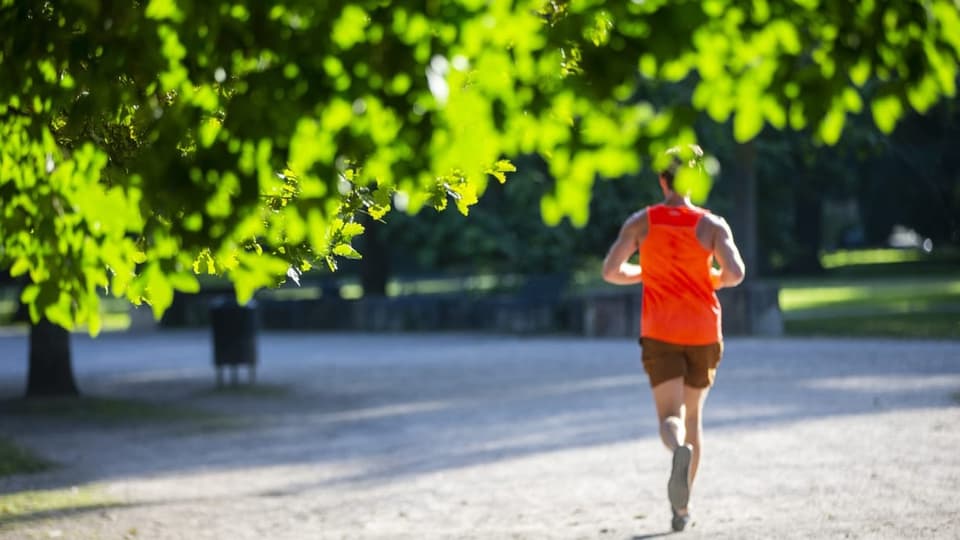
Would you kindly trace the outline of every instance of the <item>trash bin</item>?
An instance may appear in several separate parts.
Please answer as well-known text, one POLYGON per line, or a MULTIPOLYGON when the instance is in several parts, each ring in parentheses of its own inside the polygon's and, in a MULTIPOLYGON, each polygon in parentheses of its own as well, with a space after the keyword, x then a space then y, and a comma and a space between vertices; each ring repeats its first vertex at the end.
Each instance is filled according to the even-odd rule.
POLYGON ((222 371, 226 367, 231 368, 231 382, 235 385, 238 381, 238 367, 242 365, 249 369, 249 383, 254 384, 256 375, 257 353, 256 338, 258 329, 256 304, 253 300, 244 305, 238 305, 232 297, 222 297, 213 301, 210 308, 210 315, 213 344, 213 357, 216 370, 217 385, 222 387, 223 381, 222 371))

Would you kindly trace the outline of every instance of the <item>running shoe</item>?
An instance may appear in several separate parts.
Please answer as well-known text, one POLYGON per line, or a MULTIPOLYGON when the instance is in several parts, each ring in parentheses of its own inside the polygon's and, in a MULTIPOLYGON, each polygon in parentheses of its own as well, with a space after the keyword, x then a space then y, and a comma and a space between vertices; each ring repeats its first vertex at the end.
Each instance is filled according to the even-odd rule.
POLYGON ((688 504, 690 491, 689 486, 689 474, 692 457, 692 447, 689 445, 682 445, 675 450, 673 456, 671 474, 668 483, 668 497, 672 507, 675 511, 686 509, 688 504))
POLYGON ((671 524, 672 530, 676 532, 680 532, 684 530, 684 529, 691 519, 689 513, 682 516, 678 514, 676 510, 672 509, 672 520, 671 524))

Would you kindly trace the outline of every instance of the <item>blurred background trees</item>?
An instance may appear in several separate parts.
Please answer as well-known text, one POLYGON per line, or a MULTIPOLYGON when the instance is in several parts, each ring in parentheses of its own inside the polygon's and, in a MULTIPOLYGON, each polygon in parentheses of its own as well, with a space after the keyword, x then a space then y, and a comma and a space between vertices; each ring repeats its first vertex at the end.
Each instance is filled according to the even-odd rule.
MULTIPOLYGON (((0 181, 0 266, 29 281, 21 297, 34 321, 44 317, 64 327, 83 324, 97 333, 102 292, 151 306, 157 317, 170 305, 175 291, 198 291, 197 273, 221 276, 232 282, 241 300, 300 272, 361 256, 351 242, 394 207, 411 212, 428 205, 468 213, 493 179, 503 182, 521 160, 527 168, 521 182, 490 198, 500 219, 479 218, 454 242, 437 226, 427 238, 444 248, 415 248, 423 263, 462 256, 438 253, 456 243, 520 269, 570 265, 562 259, 609 236, 609 224, 623 219, 619 202, 643 203, 596 179, 634 177, 671 146, 700 140, 725 163, 733 142, 751 145, 762 194, 781 193, 792 202, 777 218, 799 236, 764 247, 770 268, 796 267, 817 241, 821 189, 841 190, 855 179, 837 168, 855 164, 857 123, 888 135, 912 110, 927 115, 941 101, 955 99, 960 42, 960 15, 954 0, 859 2, 732 0, 617 2, 440 2, 404 5, 373 0, 321 3, 304 0, 207 2, 187 0, 1 2, 0 10, 0 181), (538 215, 546 224, 601 227, 605 234, 543 229, 524 220, 538 215), (606 191, 618 202, 591 202, 595 190, 606 191), (477 235, 483 229, 499 236, 497 247, 477 235)), ((924 150, 915 147, 892 160, 940 192, 952 190, 948 164, 916 159, 924 150)), ((921 227, 935 235, 954 204, 951 195, 942 211, 925 213, 921 227)), ((864 238, 878 236, 889 213, 865 211, 864 238)), ((914 130, 952 129, 952 121, 933 113, 914 130)), ((895 190, 872 180, 858 191, 872 200, 895 190)), ((371 247, 397 236, 386 228, 370 239, 371 247)), ((893 149, 924 143, 913 136, 893 149)), ((758 211, 780 212, 765 200, 758 211)), ((367 279, 384 287, 374 271, 367 279)))
MULTIPOLYGON (((565 273, 601 256, 626 214, 658 198, 651 174, 668 147, 700 141, 713 155, 717 185, 711 205, 742 224, 760 272, 815 272, 825 247, 881 243, 893 225, 902 225, 935 243, 957 241, 956 87, 960 54, 960 12, 954 0, 895 0, 852 2, 728 0, 618 2, 562 1, 397 3, 372 0, 338 2, 233 0, 0 1, 0 267, 24 285, 17 296, 33 321, 100 331, 104 295, 149 305, 157 318, 172 304, 175 292, 197 293, 204 273, 227 281, 240 300, 318 267, 330 270, 368 253, 360 272, 370 294, 386 292, 390 272, 446 269, 565 273), (472 214, 467 221, 452 212, 400 217, 426 207, 472 214)), ((703 174, 697 187, 705 196, 713 179, 703 174)))

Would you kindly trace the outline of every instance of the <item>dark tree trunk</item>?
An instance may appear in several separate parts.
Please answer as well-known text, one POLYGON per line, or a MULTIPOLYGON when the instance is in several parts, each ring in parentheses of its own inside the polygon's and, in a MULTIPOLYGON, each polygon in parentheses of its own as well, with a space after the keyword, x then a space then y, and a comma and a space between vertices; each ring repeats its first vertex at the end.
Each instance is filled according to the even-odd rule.
POLYGON ((756 158, 756 149, 755 144, 753 140, 735 146, 735 180, 736 184, 734 214, 731 218, 731 224, 736 242, 739 248, 746 267, 746 274, 748 278, 757 276, 758 270, 757 217, 757 182, 755 162, 756 158))
POLYGON ((822 232, 823 200, 822 193, 816 189, 813 183, 808 180, 795 192, 794 231, 794 235, 799 251, 790 263, 789 268, 792 272, 810 274, 822 273, 823 269, 819 257, 822 232))
POLYGON ((362 236, 364 240, 360 272, 361 276, 361 282, 365 296, 385 296, 387 283, 390 274, 389 261, 390 256, 388 247, 381 233, 381 223, 372 219, 367 219, 365 225, 365 230, 362 236))
POLYGON ((29 367, 26 397, 51 396, 77 396, 78 392, 72 368, 70 349, 70 336, 67 330, 44 319, 31 327, 29 341, 29 367))

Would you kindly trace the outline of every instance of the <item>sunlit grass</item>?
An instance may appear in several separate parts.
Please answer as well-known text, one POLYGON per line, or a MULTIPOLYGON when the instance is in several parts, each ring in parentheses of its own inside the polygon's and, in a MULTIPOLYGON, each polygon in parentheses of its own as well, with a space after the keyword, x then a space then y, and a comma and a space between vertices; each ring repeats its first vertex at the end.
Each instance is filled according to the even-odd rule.
POLYGON ((794 335, 809 335, 938 338, 960 339, 960 277, 934 275, 922 277, 841 279, 826 277, 818 279, 793 280, 782 283, 779 300, 784 317, 786 333, 794 335))
POLYGON ((938 304, 960 304, 960 279, 947 277, 924 278, 839 280, 826 279, 820 280, 786 281, 782 283, 779 297, 781 309, 786 313, 799 310, 818 309, 832 307, 858 307, 904 305, 914 304, 927 307, 938 304))
POLYGON ((913 249, 902 249, 887 248, 883 249, 843 250, 829 253, 825 253, 820 256, 821 265, 827 269, 856 265, 881 264, 893 264, 923 260, 927 255, 924 251, 913 249))
POLYGON ((75 487, 63 489, 28 491, 4 495, 0 495, 0 527, 14 522, 41 517, 55 517, 59 513, 81 510, 87 510, 117 506, 120 502, 108 495, 101 489, 94 487, 75 487))
POLYGON ((48 469, 54 465, 52 463, 42 458, 4 438, 0 437, 0 477, 8 476, 18 474, 26 474, 40 472, 48 469))

